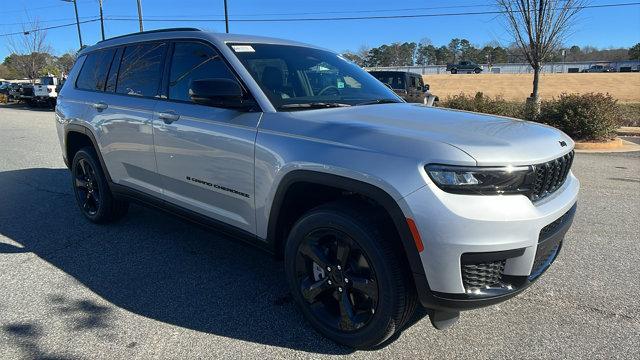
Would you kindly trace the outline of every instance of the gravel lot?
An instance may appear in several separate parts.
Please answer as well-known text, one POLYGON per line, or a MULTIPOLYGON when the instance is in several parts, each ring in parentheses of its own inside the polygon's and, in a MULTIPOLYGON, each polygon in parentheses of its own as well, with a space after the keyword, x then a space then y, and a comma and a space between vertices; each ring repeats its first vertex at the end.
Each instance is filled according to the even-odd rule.
POLYGON ((134 206, 125 220, 110 226, 95 226, 82 218, 72 198, 70 178, 61 159, 52 112, 0 106, 0 358, 97 359, 132 358, 312 358, 350 356, 358 358, 468 358, 477 359, 640 358, 640 270, 640 153, 612 154, 577 154, 574 171, 583 183, 577 214, 558 260, 541 280, 519 297, 497 306, 463 313, 458 324, 452 329, 437 332, 425 318, 402 333, 397 340, 379 351, 354 352, 323 339, 307 325, 288 298, 281 264, 262 252, 151 209, 134 206))

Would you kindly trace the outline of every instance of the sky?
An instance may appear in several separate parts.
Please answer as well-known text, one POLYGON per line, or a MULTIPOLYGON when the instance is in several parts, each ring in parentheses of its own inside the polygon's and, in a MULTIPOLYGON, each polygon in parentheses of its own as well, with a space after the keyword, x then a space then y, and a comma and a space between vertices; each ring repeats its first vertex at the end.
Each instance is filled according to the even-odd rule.
MULTIPOLYGON (((262 19, 347 17, 484 12, 496 10, 492 1, 466 0, 437 1, 425 0, 408 0, 395 2, 387 0, 328 0, 316 1, 294 0, 228 0, 230 32, 278 37, 316 44, 335 51, 356 50, 363 46, 375 47, 386 43, 412 41, 417 42, 427 38, 435 45, 445 45, 453 38, 465 38, 480 46, 490 42, 508 45, 511 41, 502 18, 494 14, 362 20, 274 22, 234 22, 233 19, 262 19)), ((47 40, 57 55, 78 49, 79 45, 73 4, 62 0, 4 0, 0 10, 0 60, 10 53, 7 36, 1 35, 22 30, 22 25, 36 18, 43 27, 71 24, 75 25, 48 30, 47 40)), ((600 48, 629 47, 640 41, 640 2, 632 0, 591 0, 590 5, 636 3, 630 6, 584 9, 564 44, 581 46, 590 45, 600 48)), ((145 30, 172 27, 193 27, 224 33, 224 21, 191 21, 191 19, 204 20, 223 20, 223 0, 141 0, 145 30), (190 21, 163 21, 168 19, 182 19, 190 21)), ((106 38, 138 31, 136 0, 103 0, 106 38), (129 19, 125 20, 109 20, 109 18, 129 19)), ((77 0, 80 21, 97 18, 99 11, 98 0, 77 0)), ((100 40, 100 22, 80 24, 83 42, 90 45, 100 40)))

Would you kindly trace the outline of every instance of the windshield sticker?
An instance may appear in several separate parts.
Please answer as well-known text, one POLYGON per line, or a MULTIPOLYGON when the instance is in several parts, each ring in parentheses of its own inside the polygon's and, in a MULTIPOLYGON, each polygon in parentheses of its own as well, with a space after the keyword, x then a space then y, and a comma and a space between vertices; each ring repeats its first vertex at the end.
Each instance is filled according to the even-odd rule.
POLYGON ((341 81, 338 81, 337 84, 337 88, 339 89, 343 89, 345 87, 345 83, 341 81))
POLYGON ((233 50, 236 52, 255 52, 254 48, 252 46, 248 45, 232 45, 233 50))

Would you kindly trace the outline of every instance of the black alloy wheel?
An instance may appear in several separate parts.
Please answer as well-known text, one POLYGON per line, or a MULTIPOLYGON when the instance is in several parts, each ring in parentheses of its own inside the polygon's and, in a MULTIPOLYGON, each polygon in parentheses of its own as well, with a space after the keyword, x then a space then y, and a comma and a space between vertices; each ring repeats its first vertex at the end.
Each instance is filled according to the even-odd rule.
POLYGON ((400 242, 384 214, 374 208, 369 204, 348 199, 344 199, 322 205, 310 210, 300 217, 293 226, 284 245, 284 259, 285 273, 293 299, 303 315, 316 330, 333 341, 354 348, 367 349, 381 345, 401 331, 415 311, 417 300, 411 274, 403 258, 402 250, 398 247, 400 242))
POLYGON ((101 204, 100 199, 100 188, 96 178, 96 174, 90 163, 85 159, 83 158, 78 160, 77 165, 74 170, 74 181, 76 198, 83 212, 90 216, 94 216, 98 213, 101 204))
POLYGON ((129 205, 126 201, 114 198, 109 188, 108 182, 95 151, 92 147, 86 147, 81 149, 74 155, 71 168, 73 188, 77 203, 86 218, 95 223, 105 223, 115 221, 126 215, 129 205))
POLYGON ((375 313, 378 301, 378 289, 375 271, 360 246, 344 232, 330 228, 319 228, 308 234, 300 245, 296 260, 296 274, 302 295, 310 311, 327 326, 343 332, 351 332, 366 326, 375 313))

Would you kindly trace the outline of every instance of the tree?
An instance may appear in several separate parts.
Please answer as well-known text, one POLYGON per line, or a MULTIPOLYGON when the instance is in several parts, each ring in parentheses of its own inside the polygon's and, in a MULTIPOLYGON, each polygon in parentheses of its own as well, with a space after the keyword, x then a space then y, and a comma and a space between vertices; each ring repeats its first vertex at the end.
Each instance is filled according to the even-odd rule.
POLYGON ((18 76, 15 71, 4 64, 0 64, 0 79, 14 79, 18 78, 18 76))
POLYGON ((67 52, 56 59, 56 65, 62 74, 67 75, 71 70, 71 69, 75 62, 76 58, 76 54, 72 52, 67 52))
POLYGON ((15 71, 19 76, 34 79, 38 77, 46 66, 49 65, 52 58, 51 52, 51 48, 46 42, 46 31, 41 29, 37 19, 23 25, 23 34, 10 38, 8 44, 13 56, 7 65, 15 71))
POLYGON ((528 101, 534 104, 533 115, 539 114, 539 78, 543 63, 559 46, 566 35, 576 16, 585 4, 585 0, 497 0, 497 4, 503 12, 515 42, 534 71, 533 90, 528 101))
POLYGON ((636 44, 628 50, 628 55, 630 60, 640 60, 640 43, 638 43, 636 44))
POLYGON ((342 56, 347 59, 351 61, 361 67, 364 67, 365 65, 365 60, 357 54, 352 53, 348 51, 342 53, 342 56))

